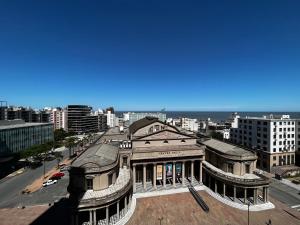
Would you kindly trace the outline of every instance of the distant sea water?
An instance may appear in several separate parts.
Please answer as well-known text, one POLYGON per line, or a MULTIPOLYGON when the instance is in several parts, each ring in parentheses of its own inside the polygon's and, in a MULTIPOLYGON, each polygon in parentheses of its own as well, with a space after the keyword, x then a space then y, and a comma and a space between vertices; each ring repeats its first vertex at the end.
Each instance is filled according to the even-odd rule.
MULTIPOLYGON (((221 111, 216 112, 210 111, 212 112, 206 111, 165 111, 167 118, 178 118, 182 117, 193 118, 201 120, 205 120, 208 118, 212 118, 210 119, 217 122, 221 122, 226 120, 230 117, 233 112, 219 112, 221 111)), ((255 112, 251 111, 253 112, 236 112, 242 117, 248 116, 255 117, 260 117, 264 115, 269 115, 271 114, 276 115, 280 115, 285 114, 290 115, 291 118, 300 118, 300 112, 255 112)), ((121 116, 126 112, 120 111, 115 113, 119 116, 121 116)), ((134 111, 137 112, 155 112, 153 111, 134 111)))

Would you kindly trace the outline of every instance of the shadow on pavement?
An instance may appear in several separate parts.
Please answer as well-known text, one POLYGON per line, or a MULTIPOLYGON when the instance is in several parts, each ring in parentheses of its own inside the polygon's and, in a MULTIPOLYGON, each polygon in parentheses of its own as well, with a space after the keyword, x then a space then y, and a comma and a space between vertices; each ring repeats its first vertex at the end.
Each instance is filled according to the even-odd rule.
POLYGON ((66 225, 70 224, 70 217, 71 219, 70 212, 70 204, 68 199, 64 198, 60 200, 53 205, 46 211, 32 222, 30 225, 54 225, 52 224, 59 225, 66 225))

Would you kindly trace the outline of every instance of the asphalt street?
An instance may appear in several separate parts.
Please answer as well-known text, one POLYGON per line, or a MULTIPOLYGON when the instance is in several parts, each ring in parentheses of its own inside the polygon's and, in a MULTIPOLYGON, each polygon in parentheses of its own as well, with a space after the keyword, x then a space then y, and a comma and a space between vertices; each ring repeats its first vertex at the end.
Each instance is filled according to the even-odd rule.
MULTIPOLYGON (((44 171, 44 166, 41 166, 35 169, 27 169, 21 174, 14 177, 9 178, 5 178, 0 181, 0 208, 19 206, 21 204, 28 201, 23 199, 27 196, 32 200, 27 202, 42 202, 43 198, 45 200, 42 196, 44 191, 42 189, 34 193, 30 194, 21 194, 22 190, 28 185, 32 183, 37 179, 43 175, 44 171)), ((57 165, 57 161, 55 159, 51 161, 46 161, 45 163, 46 172, 50 170, 57 165)), ((53 185, 53 186, 57 185, 59 188, 61 184, 64 184, 65 180, 69 180, 67 175, 65 178, 61 180, 62 182, 58 181, 58 183, 53 185)), ((68 157, 68 149, 62 152, 64 159, 68 157)), ((55 195, 62 195, 63 191, 52 193, 55 195)), ((51 195, 48 200, 51 200, 51 195)), ((48 188, 53 188, 49 186, 48 188)), ((66 187, 64 191, 66 192, 66 187)))
POLYGON ((288 186, 273 178, 271 184, 270 183, 269 193, 271 196, 272 197, 286 204, 291 207, 300 204, 300 198, 299 191, 293 188, 288 186))

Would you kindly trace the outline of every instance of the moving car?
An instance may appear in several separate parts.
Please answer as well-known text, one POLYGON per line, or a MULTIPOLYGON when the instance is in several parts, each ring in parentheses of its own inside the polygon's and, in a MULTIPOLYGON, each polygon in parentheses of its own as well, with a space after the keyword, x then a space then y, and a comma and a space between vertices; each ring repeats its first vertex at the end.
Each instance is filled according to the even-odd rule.
POLYGON ((44 187, 57 183, 57 180, 51 180, 51 179, 43 183, 43 187, 44 187))

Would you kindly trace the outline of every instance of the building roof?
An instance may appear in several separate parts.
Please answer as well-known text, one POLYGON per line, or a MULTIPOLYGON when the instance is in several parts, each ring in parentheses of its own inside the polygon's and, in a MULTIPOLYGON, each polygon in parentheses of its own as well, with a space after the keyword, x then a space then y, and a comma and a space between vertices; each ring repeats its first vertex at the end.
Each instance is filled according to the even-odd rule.
POLYGON ((25 123, 24 121, 20 120, 15 120, 15 121, 13 120, 9 121, 11 120, 7 120, 3 121, 0 121, 0 130, 11 129, 18 128, 29 127, 38 126, 49 125, 53 125, 53 123, 25 123))
POLYGON ((241 156, 255 156, 255 154, 250 151, 234 145, 230 144, 214 139, 209 139, 207 140, 201 142, 201 143, 208 147, 216 150, 220 152, 224 153, 228 155, 241 156))
POLYGON ((131 134, 133 134, 138 130, 155 122, 160 122, 158 118, 154 117, 146 116, 148 117, 144 117, 144 118, 137 121, 136 121, 129 126, 129 130, 131 134))
POLYGON ((73 162, 72 166, 77 167, 81 167, 89 163, 96 165, 98 169, 105 166, 112 164, 117 161, 118 155, 118 151, 119 149, 117 145, 110 143, 112 144, 97 144, 89 148, 78 158, 73 162))

